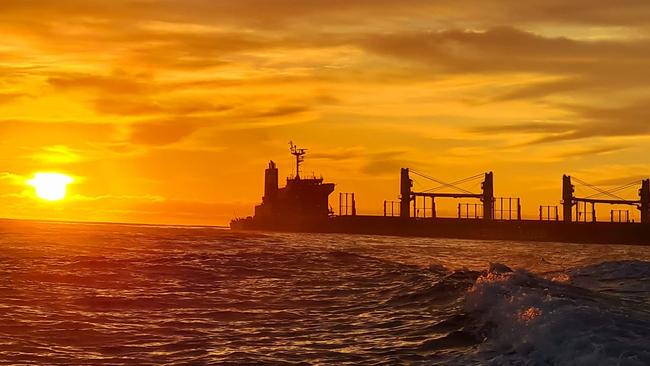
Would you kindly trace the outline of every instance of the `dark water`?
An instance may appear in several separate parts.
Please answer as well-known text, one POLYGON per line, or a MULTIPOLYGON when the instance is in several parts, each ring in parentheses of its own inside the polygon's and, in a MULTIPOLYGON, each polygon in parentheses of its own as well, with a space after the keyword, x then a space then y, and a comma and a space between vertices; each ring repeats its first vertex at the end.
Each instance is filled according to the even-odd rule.
POLYGON ((156 364, 179 365, 235 364, 292 364, 553 365, 650 365, 650 248, 626 246, 595 246, 334 235, 242 234, 220 229, 38 223, 0 221, 0 361, 4 364, 156 364))

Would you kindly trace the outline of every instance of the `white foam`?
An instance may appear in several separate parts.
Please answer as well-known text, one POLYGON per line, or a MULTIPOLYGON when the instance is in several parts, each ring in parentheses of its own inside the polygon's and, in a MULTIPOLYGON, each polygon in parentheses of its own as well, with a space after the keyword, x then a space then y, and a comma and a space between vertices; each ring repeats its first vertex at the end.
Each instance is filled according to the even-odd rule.
POLYGON ((492 266, 500 271, 491 271, 479 277, 466 296, 465 310, 475 319, 474 331, 485 339, 477 352, 487 361, 502 365, 507 363, 566 365, 650 365, 650 315, 593 292, 568 285, 543 279, 523 270, 506 272, 497 266, 492 266))

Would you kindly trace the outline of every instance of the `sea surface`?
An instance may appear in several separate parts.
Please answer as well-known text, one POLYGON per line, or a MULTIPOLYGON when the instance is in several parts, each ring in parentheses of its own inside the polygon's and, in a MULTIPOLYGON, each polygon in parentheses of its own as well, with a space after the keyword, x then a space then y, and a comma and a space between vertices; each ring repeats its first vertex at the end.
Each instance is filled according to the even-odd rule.
POLYGON ((301 365, 650 365, 650 247, 410 238, 347 235, 239 233, 217 228, 167 227, 103 224, 79 224, 0 221, 0 363, 15 365, 245 365, 251 364, 301 365))

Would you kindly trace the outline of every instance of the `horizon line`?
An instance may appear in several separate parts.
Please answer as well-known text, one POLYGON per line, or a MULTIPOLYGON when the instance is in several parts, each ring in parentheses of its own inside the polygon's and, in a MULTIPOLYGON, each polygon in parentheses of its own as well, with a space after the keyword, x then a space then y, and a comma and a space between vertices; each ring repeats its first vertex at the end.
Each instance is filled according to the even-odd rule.
POLYGON ((5 221, 18 221, 27 222, 44 223, 67 224, 107 225, 128 226, 140 226, 163 227, 176 227, 199 228, 229 229, 229 226, 223 225, 178 224, 151 223, 133 222, 113 222, 109 221, 75 220, 51 219, 41 219, 19 218, 0 217, 0 222, 5 221))

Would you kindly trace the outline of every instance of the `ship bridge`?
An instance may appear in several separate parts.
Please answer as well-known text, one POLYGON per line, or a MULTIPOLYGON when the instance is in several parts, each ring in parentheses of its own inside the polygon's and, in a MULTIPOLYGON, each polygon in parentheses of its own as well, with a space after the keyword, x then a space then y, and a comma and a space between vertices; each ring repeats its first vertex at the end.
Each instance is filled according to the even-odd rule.
POLYGON ((261 204, 255 207, 255 217, 265 220, 274 221, 296 221, 326 218, 330 215, 329 196, 335 189, 334 183, 323 183, 323 178, 305 178, 301 177, 301 167, 307 150, 298 147, 290 141, 290 152, 295 158, 295 175, 287 179, 285 187, 279 188, 278 182, 279 172, 275 163, 271 160, 265 172, 264 196, 261 204))

